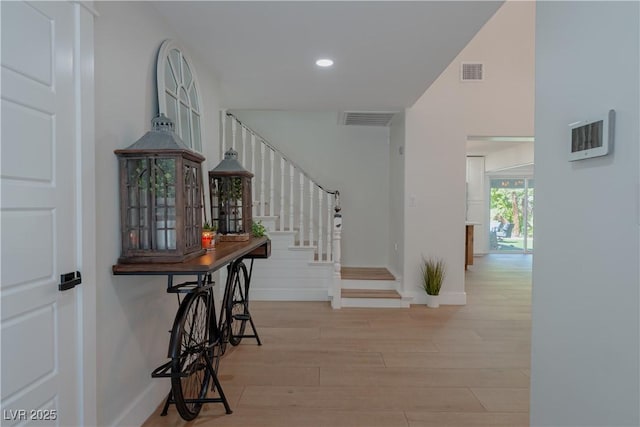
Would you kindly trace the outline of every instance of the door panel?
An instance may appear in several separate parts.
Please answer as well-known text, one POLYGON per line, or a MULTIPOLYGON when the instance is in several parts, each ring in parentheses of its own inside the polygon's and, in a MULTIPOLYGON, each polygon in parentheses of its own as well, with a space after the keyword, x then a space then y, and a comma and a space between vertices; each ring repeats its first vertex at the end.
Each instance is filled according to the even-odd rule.
POLYGON ((37 425, 78 425, 80 397, 78 391, 79 369, 82 365, 79 337, 78 290, 59 292, 57 287, 61 274, 77 270, 80 257, 76 246, 78 225, 76 191, 77 174, 75 85, 74 80, 74 8, 71 3, 61 2, 28 3, 20 2, 2 2, 2 86, 1 90, 2 134, 1 146, 2 168, 0 179, 2 190, 1 216, 2 234, 2 270, 0 283, 2 314, 2 405, 3 425, 14 425, 20 422, 37 425), (30 410, 50 409, 49 420, 32 420, 30 410))

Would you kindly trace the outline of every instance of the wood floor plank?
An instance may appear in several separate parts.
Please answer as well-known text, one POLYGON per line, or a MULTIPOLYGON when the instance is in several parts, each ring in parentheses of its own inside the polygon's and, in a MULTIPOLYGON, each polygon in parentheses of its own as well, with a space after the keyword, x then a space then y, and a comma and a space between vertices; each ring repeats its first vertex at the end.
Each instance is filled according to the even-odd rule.
POLYGON ((528 388, 474 388, 471 389, 473 393, 487 410, 493 412, 529 412, 529 402, 530 394, 528 388))
POLYGON ((235 365, 239 366, 250 365, 258 365, 270 367, 276 366, 289 367, 311 367, 334 366, 376 366, 385 367, 380 353, 362 352, 324 351, 310 351, 306 350, 294 351, 290 351, 272 350, 272 349, 261 347, 247 347, 245 351, 239 351, 231 357, 223 359, 226 365, 235 365))
POLYGON ((530 378, 518 369, 446 369, 424 368, 395 367, 379 368, 374 367, 366 368, 322 367, 320 371, 320 386, 348 386, 353 384, 385 387, 480 387, 488 388, 505 387, 528 387, 530 378))
POLYGON ((494 413, 489 412, 467 413, 437 412, 407 412, 406 415, 410 427, 496 427, 500 426, 517 427, 525 427, 529 425, 529 417, 527 413, 494 413))
POLYGON ((239 407, 299 407, 362 411, 366 410, 373 411, 431 411, 435 410, 446 411, 463 411, 476 412, 484 409, 480 403, 468 388, 448 388, 440 387, 436 389, 424 387, 363 387, 359 386, 287 387, 247 386, 241 397, 239 407))

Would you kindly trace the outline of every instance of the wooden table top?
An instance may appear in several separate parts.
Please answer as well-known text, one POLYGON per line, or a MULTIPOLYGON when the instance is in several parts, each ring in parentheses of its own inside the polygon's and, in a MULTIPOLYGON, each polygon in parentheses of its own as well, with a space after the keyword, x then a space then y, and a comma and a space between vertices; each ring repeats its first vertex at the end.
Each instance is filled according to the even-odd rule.
POLYGON ((219 269, 235 259, 245 256, 251 258, 267 258, 270 254, 270 240, 266 237, 251 237, 249 241, 239 242, 218 242, 214 249, 199 257, 179 263, 120 263, 112 266, 113 275, 121 275, 144 274, 152 275, 183 274, 193 274, 213 272, 219 269), (264 250, 260 247, 264 246, 264 250))

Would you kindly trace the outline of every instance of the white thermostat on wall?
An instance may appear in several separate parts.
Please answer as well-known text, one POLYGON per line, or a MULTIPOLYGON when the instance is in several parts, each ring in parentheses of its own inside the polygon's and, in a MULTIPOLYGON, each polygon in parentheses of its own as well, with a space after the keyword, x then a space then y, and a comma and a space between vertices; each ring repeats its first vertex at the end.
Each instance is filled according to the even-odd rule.
POLYGON ((607 155, 613 146, 615 117, 615 110, 611 109, 607 114, 602 117, 591 120, 576 122, 569 125, 571 130, 570 143, 569 161, 573 161, 607 155))

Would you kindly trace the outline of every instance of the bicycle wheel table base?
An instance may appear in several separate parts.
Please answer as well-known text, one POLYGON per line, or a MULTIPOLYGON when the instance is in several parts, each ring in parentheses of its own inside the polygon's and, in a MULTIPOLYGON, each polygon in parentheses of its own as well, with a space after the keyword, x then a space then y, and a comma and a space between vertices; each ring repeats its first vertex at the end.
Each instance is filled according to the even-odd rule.
POLYGON ((167 292, 177 294, 179 300, 184 296, 178 308, 171 333, 168 355, 170 360, 157 368, 150 374, 154 378, 163 377, 171 379, 171 389, 166 398, 161 415, 167 415, 169 406, 173 404, 182 418, 188 421, 198 416, 204 403, 223 403, 227 415, 232 413, 217 375, 220 360, 229 343, 237 346, 243 338, 254 338, 261 345, 255 326, 248 309, 248 295, 254 259, 270 257, 271 243, 266 237, 252 238, 247 242, 220 244, 214 251, 188 261, 177 263, 138 263, 134 264, 120 263, 113 266, 113 275, 165 275, 167 279, 167 292), (217 316, 214 302, 212 273, 225 266, 229 269, 219 316, 217 316), (195 276, 195 280, 175 284, 173 278, 187 275, 195 276), (251 325, 253 335, 245 334, 247 320, 251 325), (242 259, 251 259, 251 267, 249 272, 242 259), (214 392, 220 397, 209 397, 210 392, 214 392))
POLYGON ((227 303, 227 312, 230 317, 228 321, 230 324, 231 331, 229 341, 232 345, 237 346, 241 342, 243 338, 256 338, 258 345, 262 345, 249 310, 249 287, 253 263, 253 259, 251 262, 251 268, 248 272, 246 266, 240 259, 229 266, 229 274, 227 284, 230 288, 227 303), (245 334, 246 324, 249 320, 253 334, 245 334))

